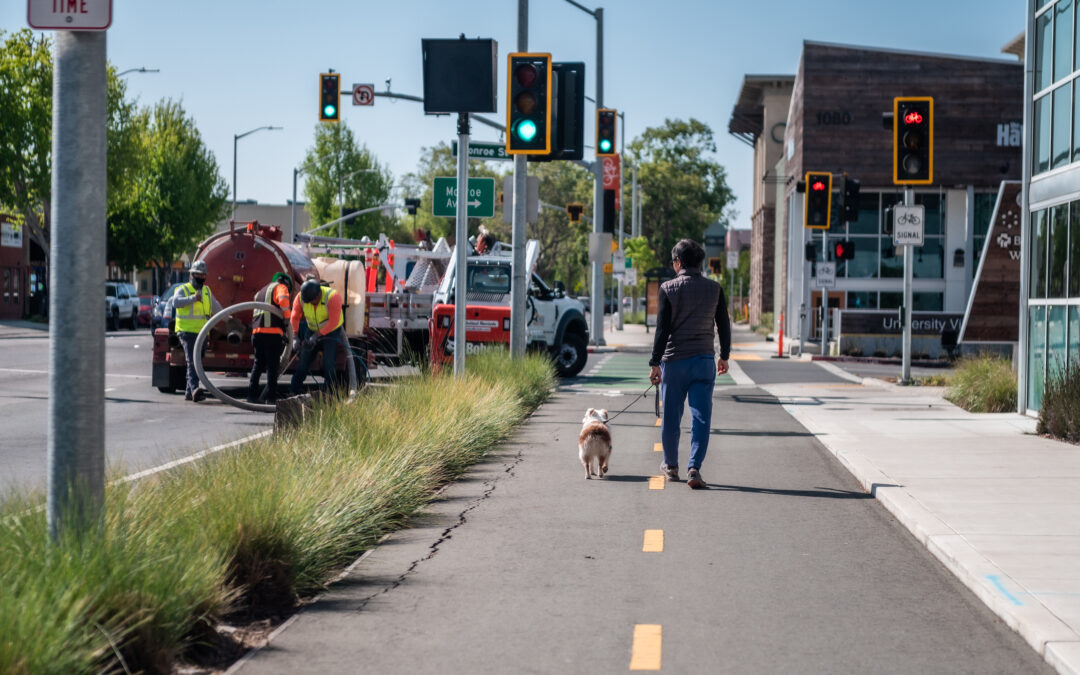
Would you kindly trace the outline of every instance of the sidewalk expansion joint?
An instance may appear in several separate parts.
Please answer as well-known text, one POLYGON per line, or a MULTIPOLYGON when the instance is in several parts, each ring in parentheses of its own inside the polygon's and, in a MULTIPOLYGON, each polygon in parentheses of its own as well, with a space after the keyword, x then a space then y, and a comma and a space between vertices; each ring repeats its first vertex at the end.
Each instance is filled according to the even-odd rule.
MULTIPOLYGON (((387 594, 402 585, 416 570, 422 563, 435 557, 443 544, 451 539, 455 530, 467 522, 469 513, 478 507, 491 496, 502 476, 497 477, 483 481, 484 490, 481 495, 472 500, 458 515, 455 523, 444 529, 438 539, 429 545, 427 554, 413 561, 406 570, 387 586, 360 601, 356 609, 358 611, 362 610, 376 597, 387 594)), ((524 460, 523 450, 519 450, 514 457, 512 462, 503 469, 503 473, 510 477, 514 477, 516 466, 524 460)))

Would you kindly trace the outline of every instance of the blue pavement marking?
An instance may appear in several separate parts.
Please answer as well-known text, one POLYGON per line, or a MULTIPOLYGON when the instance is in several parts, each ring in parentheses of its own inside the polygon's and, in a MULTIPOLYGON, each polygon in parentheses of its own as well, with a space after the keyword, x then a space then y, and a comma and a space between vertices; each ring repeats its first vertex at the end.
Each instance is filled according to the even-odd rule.
POLYGON ((1005 588, 998 575, 987 575, 986 578, 1010 601, 1017 606, 1023 606, 1023 602, 1016 597, 1005 588))

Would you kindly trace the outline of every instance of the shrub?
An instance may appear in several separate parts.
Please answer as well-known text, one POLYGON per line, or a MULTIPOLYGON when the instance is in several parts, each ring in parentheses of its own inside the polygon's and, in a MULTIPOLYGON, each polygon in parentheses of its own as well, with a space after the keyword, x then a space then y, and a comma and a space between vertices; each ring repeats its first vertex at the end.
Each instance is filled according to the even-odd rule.
POLYGON ((950 381, 951 385, 946 393, 946 399, 971 412, 1008 412, 1016 410, 1017 400, 1017 384, 1010 360, 994 355, 985 354, 959 360, 955 372, 950 381))
POLYGON ((773 312, 765 312, 760 315, 760 321, 759 325, 753 327, 754 332, 767 336, 773 331, 775 319, 773 312))
POLYGON ((1046 380, 1038 422, 1037 433, 1046 434, 1074 443, 1080 443, 1080 364, 1074 363, 1069 367, 1061 367, 1046 380))

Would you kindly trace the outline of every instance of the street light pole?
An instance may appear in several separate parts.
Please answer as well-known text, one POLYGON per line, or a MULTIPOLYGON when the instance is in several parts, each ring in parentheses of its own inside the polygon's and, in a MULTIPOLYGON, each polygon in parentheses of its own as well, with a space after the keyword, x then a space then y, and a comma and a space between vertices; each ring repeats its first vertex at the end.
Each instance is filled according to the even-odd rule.
POLYGON ((239 139, 261 130, 280 130, 284 127, 272 126, 267 125, 256 128, 240 134, 234 134, 233 188, 233 195, 231 215, 231 220, 235 220, 236 211, 237 193, 237 147, 239 139))

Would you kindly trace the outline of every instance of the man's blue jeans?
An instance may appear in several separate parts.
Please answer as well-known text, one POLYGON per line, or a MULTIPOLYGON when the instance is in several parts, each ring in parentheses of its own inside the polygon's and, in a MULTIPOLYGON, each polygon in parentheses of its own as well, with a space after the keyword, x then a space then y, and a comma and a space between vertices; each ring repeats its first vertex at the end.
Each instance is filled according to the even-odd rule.
POLYGON ((325 389, 329 391, 336 387, 337 383, 336 372, 337 355, 340 343, 345 339, 343 330, 339 329, 319 338, 314 348, 301 350, 298 363, 291 380, 290 387, 290 393, 294 395, 302 393, 304 381, 310 371, 310 366, 316 352, 322 349, 324 384, 325 389))
POLYGON ((661 429, 664 463, 670 466, 678 466, 678 447, 680 435, 680 425, 685 402, 689 402, 692 417, 691 430, 691 447, 688 468, 700 469, 706 455, 711 427, 712 399, 716 376, 716 364, 713 354, 703 354, 679 360, 662 362, 660 366, 662 375, 661 394, 663 413, 661 429))
POLYGON ((201 386, 194 363, 194 346, 197 340, 198 333, 183 332, 177 332, 176 334, 183 348, 186 362, 186 381, 185 394, 192 394, 195 390, 201 386))

